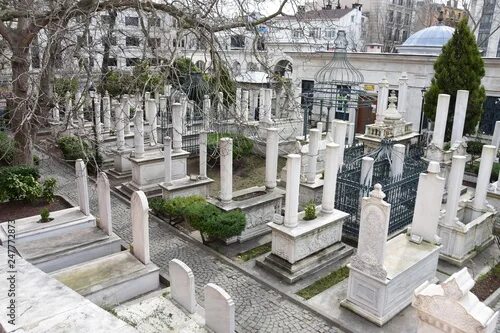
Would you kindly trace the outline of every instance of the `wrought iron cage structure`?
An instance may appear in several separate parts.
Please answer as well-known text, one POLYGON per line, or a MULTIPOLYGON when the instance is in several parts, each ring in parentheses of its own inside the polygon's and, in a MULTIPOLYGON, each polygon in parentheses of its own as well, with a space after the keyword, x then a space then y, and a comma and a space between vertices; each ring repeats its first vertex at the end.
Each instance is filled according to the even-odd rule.
POLYGON ((380 183, 386 196, 385 200, 391 204, 391 210, 388 235, 399 232, 411 224, 415 205, 419 175, 426 170, 427 164, 420 158, 423 153, 422 147, 415 145, 411 145, 404 157, 404 163, 403 174, 396 176, 392 176, 390 154, 392 147, 392 142, 386 141, 379 149, 368 155, 363 154, 363 145, 357 145, 346 149, 344 156, 344 166, 337 179, 335 206, 339 210, 349 213, 350 217, 343 223, 343 236, 354 241, 358 239, 361 205, 362 197, 368 196, 374 184, 380 183), (365 186, 361 180, 361 164, 363 156, 370 156, 374 158, 373 175, 371 186, 365 186))

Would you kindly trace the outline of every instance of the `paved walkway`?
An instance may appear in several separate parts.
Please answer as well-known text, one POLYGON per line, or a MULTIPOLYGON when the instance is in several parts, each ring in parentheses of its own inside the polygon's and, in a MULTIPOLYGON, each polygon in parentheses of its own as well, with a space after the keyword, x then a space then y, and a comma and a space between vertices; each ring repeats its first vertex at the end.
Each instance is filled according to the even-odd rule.
MULTIPOLYGON (((175 258, 182 260, 193 270, 195 277, 198 301, 203 305, 203 295, 202 288, 206 283, 213 282, 225 289, 235 299, 237 328, 237 332, 340 332, 332 325, 308 310, 283 297, 272 289, 262 284, 226 263, 222 262, 217 256, 197 246, 192 242, 180 237, 168 226, 150 219, 150 248, 152 261, 158 265, 164 275, 168 275, 168 262, 175 258)), ((40 154, 42 159, 40 164, 42 175, 56 178, 58 186, 57 191, 77 204, 77 192, 74 171, 54 159, 40 154)), ((130 206, 112 194, 111 201, 114 232, 127 242, 132 242, 131 232, 130 206)), ((90 204, 93 213, 97 214, 97 197, 95 184, 90 180, 89 185, 90 204)))

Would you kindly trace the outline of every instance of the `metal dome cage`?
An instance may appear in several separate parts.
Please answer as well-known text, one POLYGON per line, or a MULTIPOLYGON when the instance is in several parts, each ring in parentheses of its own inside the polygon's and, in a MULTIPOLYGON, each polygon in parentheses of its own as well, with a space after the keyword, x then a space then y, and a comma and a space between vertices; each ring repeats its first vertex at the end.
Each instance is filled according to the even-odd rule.
POLYGON ((371 100, 360 86, 365 81, 362 73, 351 64, 347 57, 347 49, 348 43, 345 30, 339 30, 336 38, 334 42, 335 47, 331 61, 318 71, 315 76, 314 85, 309 91, 303 93, 302 98, 304 109, 304 121, 309 127, 312 123, 314 116, 319 116, 319 121, 323 121, 325 113, 326 128, 328 131, 328 125, 333 118, 343 120, 349 120, 349 116, 350 112, 355 112, 358 107, 371 105, 371 100))

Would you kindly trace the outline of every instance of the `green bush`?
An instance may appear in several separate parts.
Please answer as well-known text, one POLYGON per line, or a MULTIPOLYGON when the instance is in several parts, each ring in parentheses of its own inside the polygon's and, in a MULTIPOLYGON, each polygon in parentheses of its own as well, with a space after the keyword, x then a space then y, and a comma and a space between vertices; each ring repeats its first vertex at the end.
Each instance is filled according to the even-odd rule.
POLYGON ((42 190, 41 197, 50 203, 54 200, 54 194, 55 188, 57 183, 55 178, 48 178, 43 181, 42 186, 42 190))
POLYGON ((57 142, 57 143, 63 154, 65 160, 69 162, 73 162, 77 160, 77 159, 81 159, 87 164, 87 168, 90 173, 95 173, 100 165, 102 164, 102 156, 99 154, 95 154, 90 144, 80 138, 73 136, 62 136, 57 142))
POLYGON ((5 132, 0 132, 0 164, 3 165, 8 165, 12 164, 14 157, 14 153, 15 149, 14 142, 5 132))
POLYGON ((208 135, 207 146, 207 153, 210 159, 217 161, 219 160, 219 142, 221 138, 226 137, 233 139, 233 160, 238 161, 249 155, 253 153, 253 141, 241 134, 229 133, 211 133, 208 135))
POLYGON ((150 207, 157 215, 173 218, 184 217, 186 214, 186 209, 190 206, 195 203, 204 203, 207 201, 202 196, 192 195, 193 196, 181 197, 177 197, 167 200, 159 198, 153 198, 150 203, 150 207))
POLYGON ((78 88, 79 83, 77 78, 67 78, 63 77, 61 78, 56 78, 54 81, 54 91, 57 95, 58 96, 60 101, 63 101, 67 92, 70 92, 70 95, 73 100, 78 88))
POLYGON ((304 220, 312 220, 316 218, 316 206, 314 202, 309 202, 304 208, 304 220))
POLYGON ((43 208, 40 213, 41 220, 40 221, 40 222, 45 223, 50 221, 50 213, 48 209, 47 208, 43 208))
POLYGON ((471 155, 472 155, 472 159, 473 159, 480 156, 482 152, 482 147, 485 144, 479 141, 468 141, 467 143, 467 147, 466 151, 471 155))
POLYGON ((30 202, 41 197, 42 191, 42 187, 40 183, 31 175, 26 175, 12 174, 8 176, 6 182, 6 186, 2 190, 2 195, 0 199, 12 201, 13 200, 26 200, 30 202))

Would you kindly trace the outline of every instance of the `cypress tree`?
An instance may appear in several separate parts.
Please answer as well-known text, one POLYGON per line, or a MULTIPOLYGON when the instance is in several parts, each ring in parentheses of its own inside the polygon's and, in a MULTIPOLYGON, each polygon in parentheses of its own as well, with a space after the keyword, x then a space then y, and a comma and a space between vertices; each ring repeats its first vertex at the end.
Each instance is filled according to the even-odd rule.
POLYGON ((437 58, 434 64, 435 73, 428 90, 425 94, 424 112, 428 118, 434 120, 435 116, 438 96, 440 94, 449 94, 450 96, 446 133, 446 140, 450 140, 452 127, 457 90, 469 90, 469 97, 464 130, 464 134, 473 134, 483 112, 483 105, 485 98, 485 90, 481 83, 481 79, 485 74, 484 63, 474 37, 467 24, 466 18, 459 22, 451 39, 443 47, 442 52, 437 58))

